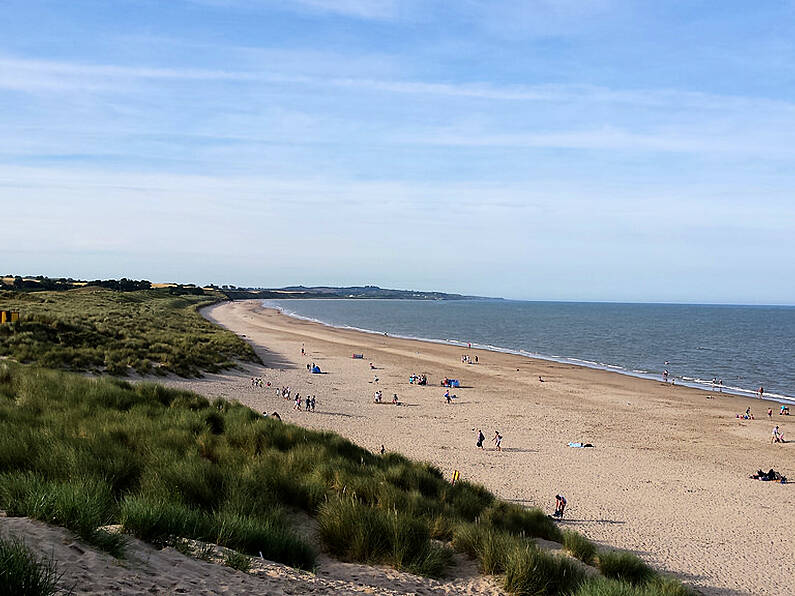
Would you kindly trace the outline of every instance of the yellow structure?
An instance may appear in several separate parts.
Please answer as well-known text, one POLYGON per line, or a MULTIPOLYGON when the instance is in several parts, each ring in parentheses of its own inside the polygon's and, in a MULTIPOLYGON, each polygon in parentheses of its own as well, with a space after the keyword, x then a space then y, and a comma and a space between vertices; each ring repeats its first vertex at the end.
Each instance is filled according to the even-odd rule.
POLYGON ((0 313, 0 323, 4 324, 7 323, 14 322, 19 320, 19 311, 10 311, 2 310, 0 313))

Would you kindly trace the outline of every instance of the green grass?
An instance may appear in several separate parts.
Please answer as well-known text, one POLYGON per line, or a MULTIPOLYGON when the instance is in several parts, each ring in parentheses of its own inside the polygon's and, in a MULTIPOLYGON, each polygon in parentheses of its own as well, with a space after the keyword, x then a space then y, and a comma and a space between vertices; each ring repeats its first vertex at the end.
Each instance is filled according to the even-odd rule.
POLYGON ((47 596, 66 592, 58 589, 58 583, 61 579, 54 562, 50 559, 38 556, 25 546, 23 542, 14 538, 8 539, 0 538, 0 596, 47 596))
MULTIPOLYGON (((102 530, 105 525, 121 524, 125 532, 156 545, 176 545, 188 538, 225 546, 245 556, 259 556, 306 570, 314 568, 315 552, 290 529, 285 511, 299 509, 316 518, 325 550, 345 560, 391 565, 423 576, 442 577, 452 562, 452 548, 476 558, 485 573, 504 574, 505 590, 517 594, 570 594, 584 584, 580 563, 569 558, 549 555, 535 546, 533 538, 562 540, 567 550, 585 561, 592 555, 590 542, 570 532, 563 533, 543 512, 499 501, 483 487, 466 481, 451 485, 435 466, 413 462, 395 453, 379 457, 330 432, 313 431, 266 418, 241 405, 147 383, 132 383, 108 377, 98 379, 12 363, 0 363, 0 509, 67 527, 91 544, 120 556, 125 537, 102 530)), ((662 580, 638 559, 622 553, 601 553, 597 559, 604 575, 642 586, 663 586, 662 580)))
POLYGON ((669 578, 657 578, 644 585, 639 586, 628 582, 600 577, 596 577, 585 582, 574 592, 572 596, 694 596, 695 592, 687 588, 677 581, 669 578))
POLYGON ((582 535, 568 529, 563 531, 562 535, 564 548, 573 556, 588 565, 592 564, 597 551, 596 546, 582 535))
POLYGON ((657 577, 657 572, 648 565, 641 559, 632 553, 624 551, 604 551, 599 553, 598 558, 598 566, 600 570, 605 577, 619 580, 636 585, 641 585, 649 582, 657 577))
POLYGON ((16 323, 0 325, 0 354, 24 363, 34 363, 49 368, 101 372, 123 376, 134 370, 141 374, 162 374, 169 372, 184 376, 196 376, 204 372, 215 372, 233 366, 235 360, 258 361, 252 347, 233 333, 212 325, 197 312, 199 308, 224 298, 218 293, 180 294, 169 288, 125 292, 95 287, 87 287, 65 291, 38 291, 30 292, 0 291, 0 309, 20 310, 21 319, 16 323))
POLYGON ((242 572, 247 573, 251 567, 251 558, 241 553, 231 552, 225 556, 224 564, 227 566, 242 572))

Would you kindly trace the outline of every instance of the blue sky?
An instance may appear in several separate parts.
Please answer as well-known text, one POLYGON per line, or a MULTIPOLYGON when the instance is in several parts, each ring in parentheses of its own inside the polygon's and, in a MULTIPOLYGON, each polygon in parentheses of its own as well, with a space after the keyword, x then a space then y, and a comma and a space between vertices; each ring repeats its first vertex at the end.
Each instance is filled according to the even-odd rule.
POLYGON ((2 272, 254 285, 373 283, 389 287, 430 289, 534 299, 795 303, 795 4, 791 2, 623 2, 608 0, 509 1, 493 0, 139 0, 4 1, 0 29, 0 203, 3 207, 2 272))

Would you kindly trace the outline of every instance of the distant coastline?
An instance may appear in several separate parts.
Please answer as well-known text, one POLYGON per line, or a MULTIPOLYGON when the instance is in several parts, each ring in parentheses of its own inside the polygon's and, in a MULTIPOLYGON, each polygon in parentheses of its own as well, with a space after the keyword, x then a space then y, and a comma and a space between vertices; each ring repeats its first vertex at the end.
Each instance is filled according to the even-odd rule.
POLYGON ((390 289, 372 285, 339 287, 329 286, 305 286, 300 285, 277 288, 243 288, 222 286, 219 290, 233 300, 254 299, 266 299, 270 300, 287 299, 391 299, 414 300, 504 300, 498 297, 488 297, 431 291, 390 289))

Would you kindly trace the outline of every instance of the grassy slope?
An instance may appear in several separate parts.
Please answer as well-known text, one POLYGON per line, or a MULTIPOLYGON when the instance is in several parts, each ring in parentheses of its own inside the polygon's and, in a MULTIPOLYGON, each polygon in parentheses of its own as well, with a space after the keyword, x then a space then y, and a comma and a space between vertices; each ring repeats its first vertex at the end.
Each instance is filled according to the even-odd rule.
POLYGON ((212 325, 197 313, 197 309, 223 298, 219 293, 174 295, 169 289, 122 292, 92 287, 58 292, 0 292, 0 309, 15 309, 20 311, 22 320, 13 324, 0 325, 0 355, 9 356, 20 362, 33 362, 45 367, 83 371, 100 371, 123 376, 132 368, 142 374, 161 374, 167 371, 183 376, 193 376, 233 366, 235 360, 257 361, 257 357, 250 346, 232 333, 212 325))
POLYGON ((376 456, 333 433, 312 431, 261 417, 244 406, 219 400, 212 403, 198 395, 151 384, 131 384, 110 378, 92 379, 73 374, 7 363, 0 365, 0 507, 13 515, 24 515, 69 527, 87 541, 118 555, 123 553, 123 539, 104 531, 101 526, 120 522, 126 531, 152 543, 173 543, 180 537, 199 539, 311 570, 315 553, 287 527, 285 509, 301 509, 317 519, 325 547, 339 558, 394 566, 432 577, 443 573, 450 561, 451 548, 431 539, 438 539, 476 557, 485 572, 504 573, 506 589, 515 594, 569 594, 578 589, 584 594, 640 594, 654 586, 655 593, 684 594, 675 583, 664 593, 654 571, 635 568, 638 561, 610 560, 610 576, 623 578, 595 584, 570 560, 540 552, 529 538, 563 539, 556 525, 541 512, 498 501, 485 488, 464 482, 452 487, 435 467, 416 463, 396 454, 376 456), (621 575, 624 568, 632 569, 632 575, 621 575))

